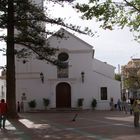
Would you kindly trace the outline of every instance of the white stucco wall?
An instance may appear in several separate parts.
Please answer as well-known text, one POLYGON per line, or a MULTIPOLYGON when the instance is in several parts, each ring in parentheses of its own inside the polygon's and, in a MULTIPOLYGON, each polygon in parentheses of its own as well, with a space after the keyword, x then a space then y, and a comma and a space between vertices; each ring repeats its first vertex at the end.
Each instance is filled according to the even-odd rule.
POLYGON ((111 65, 107 64, 107 62, 103 62, 99 60, 95 59, 94 58, 93 65, 93 71, 100 73, 103 75, 107 76, 114 79, 114 78, 115 74, 114 76, 115 67, 111 65))
POLYGON ((58 34, 62 35, 60 34, 65 33, 63 36, 63 38, 55 37, 57 36, 52 36, 47 39, 47 43, 49 43, 51 47, 55 48, 59 48, 63 49, 63 48, 67 49, 71 51, 79 51, 88 50, 92 50, 93 47, 87 43, 75 36, 74 36, 70 33, 63 29, 62 29, 58 31, 58 34))
POLYGON ((111 107, 109 107, 110 98, 113 97, 114 101, 114 103, 117 103, 117 101, 120 97, 120 82, 116 81, 113 79, 107 77, 98 73, 94 72, 94 79, 96 82, 96 92, 98 92, 94 95, 96 95, 96 98, 98 101, 97 109, 103 109, 107 110, 111 107), (101 100, 100 92, 100 88, 103 87, 107 87, 107 91, 108 95, 107 96, 107 100, 103 101, 105 100, 101 100))

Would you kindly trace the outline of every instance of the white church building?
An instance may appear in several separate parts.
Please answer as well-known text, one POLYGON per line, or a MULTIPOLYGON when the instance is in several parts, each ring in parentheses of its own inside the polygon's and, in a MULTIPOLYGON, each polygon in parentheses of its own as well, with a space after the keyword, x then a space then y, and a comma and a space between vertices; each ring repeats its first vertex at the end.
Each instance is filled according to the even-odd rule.
POLYGON ((97 101, 97 105, 96 110, 109 110, 110 108, 109 104, 110 98, 114 98, 114 103, 117 103, 117 100, 121 97, 120 90, 120 83, 114 79, 115 75, 114 70, 115 72, 115 67, 111 65, 101 61, 94 58, 94 50, 92 46, 82 40, 71 33, 64 29, 61 29, 57 32, 63 32, 66 38, 59 38, 53 35, 46 40, 49 42, 50 47, 57 48, 60 50, 56 53, 56 57, 67 67, 61 68, 54 65, 50 64, 45 61, 35 59, 31 59, 26 62, 25 60, 18 60, 16 57, 16 100, 21 102, 23 99, 26 110, 29 110, 28 101, 35 100, 37 104, 36 109, 44 109, 43 102, 43 98, 46 98, 50 100, 49 108, 77 108, 77 102, 79 98, 83 98, 83 109, 91 109, 91 103, 94 97, 97 101))
MULTIPOLYGON (((56 56, 66 67, 62 69, 54 65, 50 64, 45 61, 38 60, 32 58, 27 61, 22 59, 15 58, 16 78, 16 101, 23 101, 25 106, 25 111, 29 110, 28 101, 35 100, 37 104, 36 109, 44 109, 43 98, 46 98, 50 100, 49 108, 77 108, 77 103, 78 99, 83 98, 83 109, 91 109, 91 103, 94 97, 97 101, 97 105, 96 110, 109 110, 110 108, 109 104, 110 98, 114 99, 115 104, 120 97, 121 99, 120 88, 120 83, 114 79, 115 75, 115 67, 111 65, 101 61, 94 58, 94 50, 92 46, 80 39, 71 33, 64 29, 61 29, 57 32, 63 32, 66 38, 59 38, 53 35, 47 39, 47 41, 51 47, 60 49, 56 54, 56 56)), ((0 80, 0 96, 1 98, 5 97, 6 93, 6 86, 5 81, 1 75, 0 80)), ((43 5, 43 0, 33 0, 38 4, 43 5)))

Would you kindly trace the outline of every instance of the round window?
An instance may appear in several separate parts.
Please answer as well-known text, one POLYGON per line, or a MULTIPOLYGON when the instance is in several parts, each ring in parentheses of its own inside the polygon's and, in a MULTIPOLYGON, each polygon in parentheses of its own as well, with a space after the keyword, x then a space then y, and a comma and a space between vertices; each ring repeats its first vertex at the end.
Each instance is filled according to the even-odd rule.
POLYGON ((69 57, 67 53, 63 52, 58 55, 58 59, 61 61, 67 61, 69 57))

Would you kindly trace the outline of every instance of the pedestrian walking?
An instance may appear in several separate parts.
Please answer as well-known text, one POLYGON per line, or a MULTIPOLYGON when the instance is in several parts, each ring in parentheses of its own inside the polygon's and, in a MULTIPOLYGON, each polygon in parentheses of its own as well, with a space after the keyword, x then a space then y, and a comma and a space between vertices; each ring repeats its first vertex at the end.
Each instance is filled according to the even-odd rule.
POLYGON ((121 108, 121 102, 119 98, 117 102, 117 107, 119 111, 123 110, 121 108))
POLYGON ((5 125, 7 112, 7 104, 4 99, 1 99, 0 108, 0 129, 2 126, 4 130, 5 129, 5 125))
POLYGON ((139 116, 140 108, 138 104, 137 100, 135 100, 132 107, 134 114, 134 126, 135 128, 139 127, 139 116))
POLYGON ((124 113, 127 114, 127 110, 128 108, 125 95, 124 95, 122 99, 122 110, 126 112, 124 113))

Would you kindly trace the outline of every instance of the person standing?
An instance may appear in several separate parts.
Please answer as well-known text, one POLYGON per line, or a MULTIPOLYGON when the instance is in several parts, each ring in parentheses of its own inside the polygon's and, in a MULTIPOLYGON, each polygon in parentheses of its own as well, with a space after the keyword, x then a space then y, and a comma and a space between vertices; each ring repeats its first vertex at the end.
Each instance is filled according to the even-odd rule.
POLYGON ((24 102, 22 100, 20 105, 21 109, 21 112, 24 112, 24 102))
POLYGON ((0 108, 0 129, 2 126, 5 130, 5 125, 7 112, 7 104, 4 99, 1 99, 0 108))
POLYGON ((17 105, 17 112, 20 113, 20 102, 18 100, 17 105))
POLYGON ((134 114, 134 126, 135 128, 139 127, 139 116, 140 108, 138 104, 137 100, 135 100, 132 106, 132 107, 134 114))
POLYGON ((132 107, 134 102, 134 98, 132 96, 130 99, 130 115, 134 114, 133 113, 133 111, 132 107))
POLYGON ((114 102, 112 97, 110 100, 110 110, 113 111, 114 109, 114 102))

